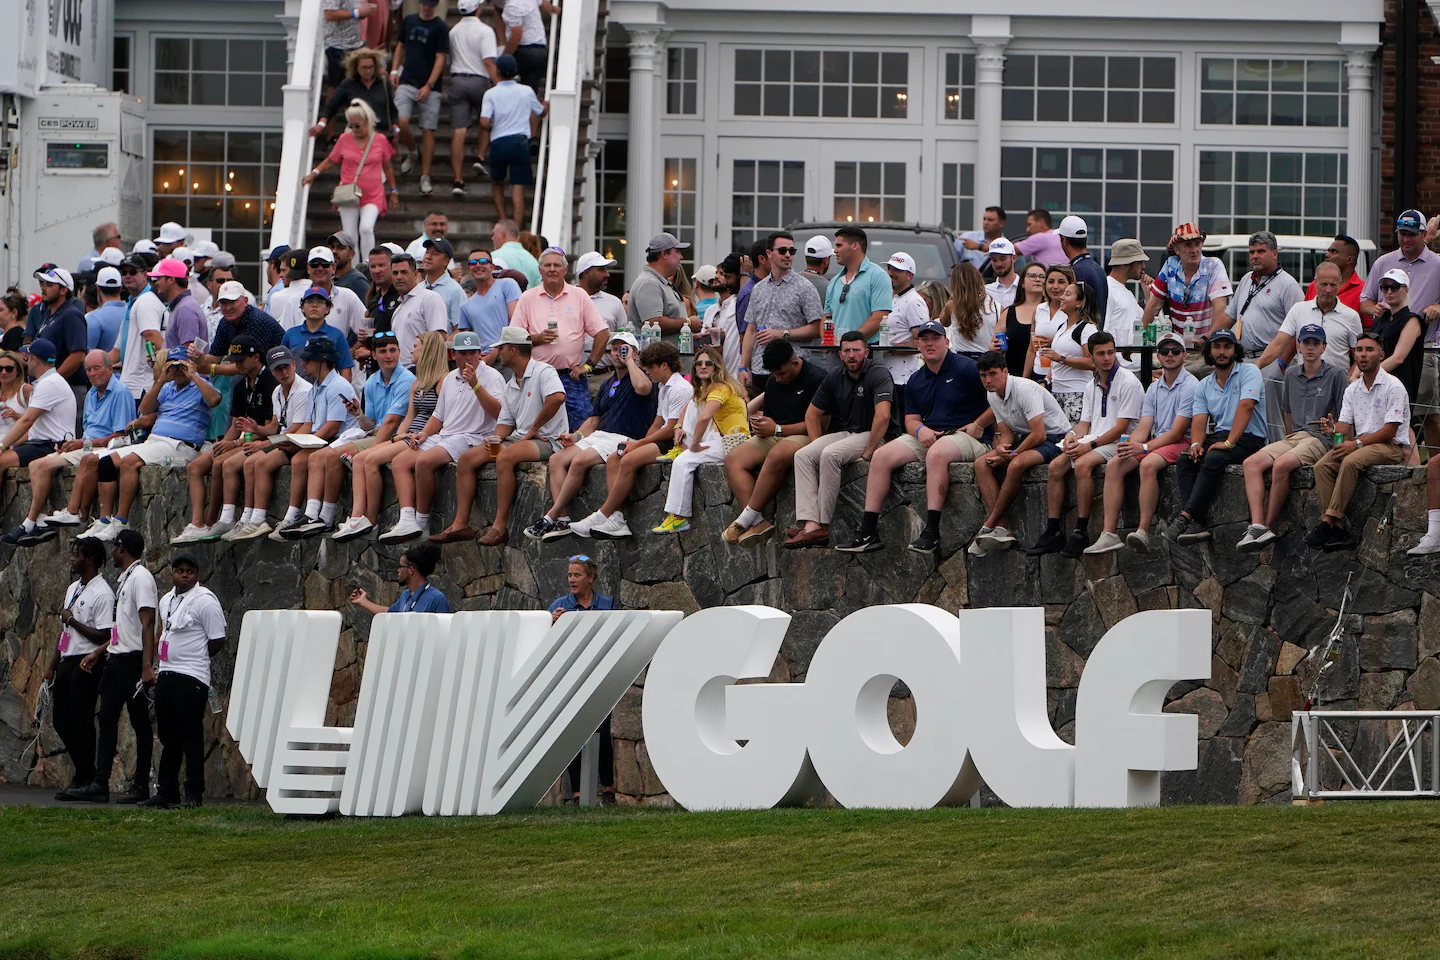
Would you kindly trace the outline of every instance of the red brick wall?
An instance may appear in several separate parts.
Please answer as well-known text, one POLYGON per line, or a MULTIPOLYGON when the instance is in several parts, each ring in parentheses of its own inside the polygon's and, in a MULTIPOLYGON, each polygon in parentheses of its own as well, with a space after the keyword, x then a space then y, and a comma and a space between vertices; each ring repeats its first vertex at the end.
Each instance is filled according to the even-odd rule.
MULTIPOLYGON (((1422 2, 1419 6, 1418 176, 1415 203, 1428 216, 1440 215, 1440 168, 1433 159, 1440 151, 1440 67, 1431 59, 1440 55, 1440 34, 1428 5, 1422 2)), ((1375 234, 1377 243, 1382 250, 1393 247, 1393 220, 1402 207, 1396 195, 1394 172, 1397 29, 1398 0, 1387 0, 1385 29, 1382 38, 1381 63, 1375 81, 1381 93, 1379 224, 1375 234)))

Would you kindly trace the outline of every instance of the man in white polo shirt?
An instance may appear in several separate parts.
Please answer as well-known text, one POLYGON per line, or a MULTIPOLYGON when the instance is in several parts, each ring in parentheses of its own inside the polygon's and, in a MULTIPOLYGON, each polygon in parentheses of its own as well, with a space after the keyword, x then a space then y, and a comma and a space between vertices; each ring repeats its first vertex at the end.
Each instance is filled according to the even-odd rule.
POLYGON ((989 242, 988 261, 996 279, 985 286, 987 294, 1004 310, 1008 310, 1013 304, 1020 287, 1020 279, 1014 268, 1016 252, 1012 242, 1002 236, 989 242))
POLYGON ((392 283, 399 296, 392 317, 392 328, 400 347, 400 364, 407 368, 414 368, 413 352, 416 342, 423 333, 434 331, 445 333, 449 331, 449 314, 447 305, 440 295, 424 286, 415 260, 407 255, 398 255, 392 258, 392 283))
POLYGON ((72 541, 70 570, 77 578, 67 589, 60 618, 61 630, 54 653, 44 678, 53 689, 53 724, 71 758, 74 773, 69 787, 56 794, 56 800, 89 799, 79 796, 80 789, 93 782, 95 775, 95 710, 103 665, 104 649, 109 640, 114 614, 114 593, 99 571, 106 560, 103 545, 92 541, 72 541))
POLYGON ((162 630, 158 644, 158 672, 154 705, 161 750, 156 793, 139 805, 167 809, 182 805, 179 777, 182 760, 185 770, 183 806, 200 807, 204 791, 205 744, 204 715, 210 688, 210 659, 225 647, 227 626, 223 610, 215 594, 199 584, 200 566, 194 554, 182 552, 175 555, 170 566, 174 587, 158 602, 162 630))
POLYGON ((303 291, 316 287, 326 290, 330 296, 332 308, 324 321, 347 335, 365 326, 366 305, 352 290, 334 283, 335 259, 333 251, 327 246, 317 246, 310 249, 307 264, 309 284, 302 289, 302 296, 288 297, 272 315, 284 330, 305 325, 306 319, 302 309, 303 291))
POLYGON ((497 211, 497 219, 507 219, 503 186, 509 181, 513 211, 507 218, 523 224, 525 217, 525 188, 534 184, 529 145, 534 119, 543 116, 548 107, 539 100, 531 87, 517 82, 518 66, 514 55, 503 54, 495 59, 495 66, 501 81, 486 93, 482 104, 480 124, 490 137, 487 162, 491 180, 492 198, 497 211))
MULTIPOLYGON (((73 438, 76 420, 76 399, 70 385, 56 370, 56 346, 48 340, 40 338, 23 348, 28 372, 34 383, 28 409, 0 438, 0 474, 12 467, 28 467, 30 463, 57 451, 62 443, 73 438)), ((9 543, 18 542, 4 538, 9 543)))

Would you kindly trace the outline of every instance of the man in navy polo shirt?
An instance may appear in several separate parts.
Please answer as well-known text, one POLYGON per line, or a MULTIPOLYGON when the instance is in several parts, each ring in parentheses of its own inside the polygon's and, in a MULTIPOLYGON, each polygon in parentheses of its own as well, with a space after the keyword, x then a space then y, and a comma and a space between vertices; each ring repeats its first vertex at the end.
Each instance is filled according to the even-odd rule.
POLYGON ((441 557, 441 548, 431 544, 412 544, 403 552, 397 566, 397 578, 405 587, 395 602, 387 607, 369 600, 367 592, 362 588, 353 588, 349 596, 349 602, 366 610, 373 615, 389 612, 404 613, 451 613, 452 608, 444 594, 429 581, 441 557))
POLYGON ((909 462, 925 462, 927 479, 927 522, 922 534, 908 546, 913 551, 930 554, 938 548, 940 519, 949 484, 949 467, 952 462, 973 462, 988 451, 993 418, 974 360, 949 351, 947 331, 943 325, 932 319, 912 328, 924 365, 910 376, 905 387, 905 434, 881 447, 873 456, 867 481, 865 513, 856 540, 835 549, 851 553, 870 552, 884 548, 877 534, 879 513, 889 489, 893 472, 909 462))
POLYGON ((656 416, 659 391, 640 366, 638 342, 632 333, 615 333, 609 344, 609 355, 616 372, 602 384, 594 400, 594 411, 576 432, 559 437, 564 448, 550 457, 548 474, 553 505, 547 513, 524 531, 528 538, 544 541, 569 534, 568 504, 581 489, 588 469, 607 460, 637 438, 646 436, 656 416))

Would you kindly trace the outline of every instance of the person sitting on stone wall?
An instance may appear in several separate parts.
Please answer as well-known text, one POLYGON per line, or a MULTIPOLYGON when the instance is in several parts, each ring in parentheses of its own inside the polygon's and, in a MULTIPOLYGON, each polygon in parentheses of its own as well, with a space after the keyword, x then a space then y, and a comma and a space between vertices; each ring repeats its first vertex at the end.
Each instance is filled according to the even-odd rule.
POLYGON ((1324 430, 1324 421, 1340 413, 1348 382, 1346 371, 1324 361, 1327 332, 1320 324, 1307 324, 1298 331, 1297 340, 1303 363, 1291 362, 1283 371, 1282 411, 1284 438, 1269 444, 1244 461, 1245 484, 1251 523, 1235 548, 1241 552, 1257 552, 1277 537, 1274 530, 1289 493, 1291 474, 1302 466, 1313 466, 1330 448, 1331 435, 1324 430), (1265 475, 1271 473, 1269 507, 1265 503, 1265 475))
POLYGON ((894 385, 891 372, 884 364, 872 361, 864 335, 856 329, 842 334, 839 354, 841 366, 828 374, 812 399, 805 417, 810 443, 795 455, 796 520, 801 526, 788 529, 784 547, 790 549, 828 544, 829 527, 837 500, 844 466, 862 460, 868 463, 890 436, 894 385))
POLYGON ((550 510, 524 531, 527 538, 544 541, 568 535, 570 524, 568 506, 580 490, 590 467, 603 463, 637 438, 645 436, 654 419, 660 392, 640 366, 638 342, 630 332, 613 334, 608 343, 610 358, 615 373, 601 384, 590 415, 576 432, 563 435, 560 439, 564 447, 548 461, 547 467, 552 503, 550 510))
POLYGON ((1063 456, 1050 461, 1047 482, 1048 517, 1046 530, 1027 554, 1038 556, 1058 550, 1067 558, 1078 559, 1088 546, 1088 521, 1094 493, 1094 471, 1115 456, 1121 435, 1128 436, 1142 413, 1144 392, 1137 377, 1118 362, 1113 334, 1102 330, 1088 336, 1087 348, 1095 369, 1083 394, 1081 419, 1066 436, 1062 444, 1063 456), (1076 494, 1076 526, 1067 540, 1062 531, 1066 476, 1074 471, 1076 494))
POLYGON ((222 539, 233 542, 258 538, 273 533, 268 517, 268 506, 274 486, 274 475, 282 467, 288 465, 299 449, 294 444, 276 439, 289 433, 306 434, 311 432, 311 403, 312 385, 297 373, 295 358, 289 348, 277 345, 265 353, 266 366, 278 384, 271 396, 272 418, 268 423, 256 425, 256 439, 245 445, 244 458, 240 466, 243 476, 244 506, 240 524, 223 535, 222 539))
POLYGON ((480 465, 489 461, 488 438, 497 431, 497 419, 503 415, 504 380, 500 373, 483 361, 483 342, 475 331, 457 331, 450 345, 458 367, 441 381, 435 410, 420 433, 407 433, 400 441, 410 446, 390 463, 401 516, 393 527, 380 535, 380 540, 390 542, 404 541, 427 533, 437 473, 452 462, 459 467, 456 521, 452 528, 432 538, 436 543, 456 542, 474 537, 473 531, 463 536, 456 535, 461 524, 467 527, 475 498, 473 482, 480 465), (474 467, 464 466, 467 456, 474 467))
POLYGON ((638 470, 678 451, 674 444, 675 431, 682 421, 692 393, 691 383, 682 375, 680 354, 673 344, 661 341, 652 344, 640 352, 639 363, 659 393, 657 414, 647 433, 634 441, 624 444, 606 460, 607 498, 598 511, 570 524, 568 531, 580 536, 607 539, 631 535, 620 508, 633 489, 638 470))
POLYGON ((1106 463, 1103 500, 1104 508, 1104 530, 1094 544, 1085 549, 1086 555, 1118 551, 1128 545, 1142 553, 1149 552, 1150 543, 1148 531, 1159 502, 1159 475, 1182 455, 1187 447, 1194 389, 1199 381, 1186 368, 1186 350, 1181 334, 1170 332, 1160 337, 1156 351, 1162 374, 1146 390, 1139 423, 1135 426, 1129 438, 1118 445, 1116 455, 1106 463), (1123 541, 1118 534, 1120 515, 1125 498, 1125 477, 1138 468, 1140 473, 1139 502, 1139 526, 1123 541))
POLYGON ((988 403, 995 422, 994 448, 975 460, 975 477, 988 513, 968 551, 973 556, 984 556, 989 550, 1012 547, 1017 541, 1005 524, 1008 510, 1018 496, 1024 474, 1030 467, 1051 462, 1063 454, 1059 444, 1072 426, 1056 398, 1036 381, 1009 375, 1006 354, 990 350, 977 361, 979 376, 988 394, 988 403), (1005 474, 1003 484, 996 478, 997 471, 1005 474))
POLYGON ((128 527, 128 519, 140 486, 140 469, 146 465, 176 468, 185 467, 201 453, 210 422, 212 408, 221 402, 221 395, 206 379, 198 374, 183 345, 171 348, 162 368, 157 357, 154 382, 140 403, 139 415, 130 428, 149 428, 149 436, 142 442, 84 456, 78 466, 76 483, 97 481, 100 504, 99 516, 83 536, 110 541, 128 527))
MULTIPOLYGON (((305 343, 299 353, 306 377, 312 384, 310 399, 312 435, 328 443, 350 441, 364 435, 358 421, 360 406, 353 385, 337 371, 340 356, 331 340, 324 336, 317 336, 305 343)), ((333 510, 327 519, 322 517, 323 503, 318 499, 307 499, 309 462, 316 449, 300 449, 290 460, 290 495, 287 513, 281 524, 269 537, 274 541, 291 539, 297 531, 316 520, 322 520, 325 529, 334 530, 333 510)))
POLYGON ((84 456, 86 441, 94 449, 104 449, 112 441, 124 437, 129 423, 136 417, 136 403, 112 368, 109 354, 102 350, 92 350, 86 355, 84 370, 92 387, 85 397, 82 432, 83 438, 64 441, 57 452, 31 462, 28 468, 31 486, 30 510, 15 542, 22 546, 30 546, 55 538, 60 528, 78 526, 83 522, 83 516, 96 494, 95 485, 74 483, 67 508, 48 515, 42 515, 49 498, 56 475, 66 466, 76 466, 84 456))
POLYGON ((778 494, 792 468, 796 454, 811 442, 806 416, 812 400, 826 378, 826 371, 817 363, 806 360, 797 353, 788 339, 777 339, 764 344, 762 355, 765 369, 769 371, 763 391, 748 404, 752 437, 726 454, 725 462, 726 472, 737 503, 744 505, 742 511, 721 535, 727 543, 756 543, 775 526, 760 513, 778 494))
POLYGON ((1411 437, 1408 391, 1397 377, 1381 368, 1385 352, 1376 334, 1364 333, 1357 340, 1352 351, 1360 376, 1346 388, 1339 418, 1326 418, 1326 432, 1341 434, 1341 442, 1326 452, 1314 466, 1317 499, 1323 510, 1320 523, 1305 536, 1306 545, 1328 551, 1355 548, 1359 540, 1345 527, 1345 512, 1358 480, 1369 466, 1406 463, 1411 437))
POLYGON ((947 329, 939 320, 929 319, 912 328, 924 364, 910 375, 905 386, 904 434, 881 447, 872 458, 866 483, 865 510, 857 536, 852 542, 835 547, 842 552, 860 553, 884 549, 877 530, 880 512, 891 485, 892 474, 909 462, 922 461, 926 466, 927 492, 926 524, 920 536, 908 546, 913 551, 930 554, 938 549, 940 519, 949 487, 949 470, 951 462, 972 462, 987 452, 994 416, 987 405, 985 390, 974 359, 950 352, 947 329))

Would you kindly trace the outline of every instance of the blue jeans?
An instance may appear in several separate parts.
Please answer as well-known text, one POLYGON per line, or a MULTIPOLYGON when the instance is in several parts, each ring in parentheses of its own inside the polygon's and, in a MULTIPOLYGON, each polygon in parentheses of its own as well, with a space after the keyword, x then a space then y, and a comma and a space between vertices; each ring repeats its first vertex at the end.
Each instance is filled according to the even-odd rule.
POLYGON ((560 372, 566 395, 566 407, 570 431, 577 430, 591 414, 592 406, 587 378, 582 376, 579 380, 572 379, 568 370, 560 372))

